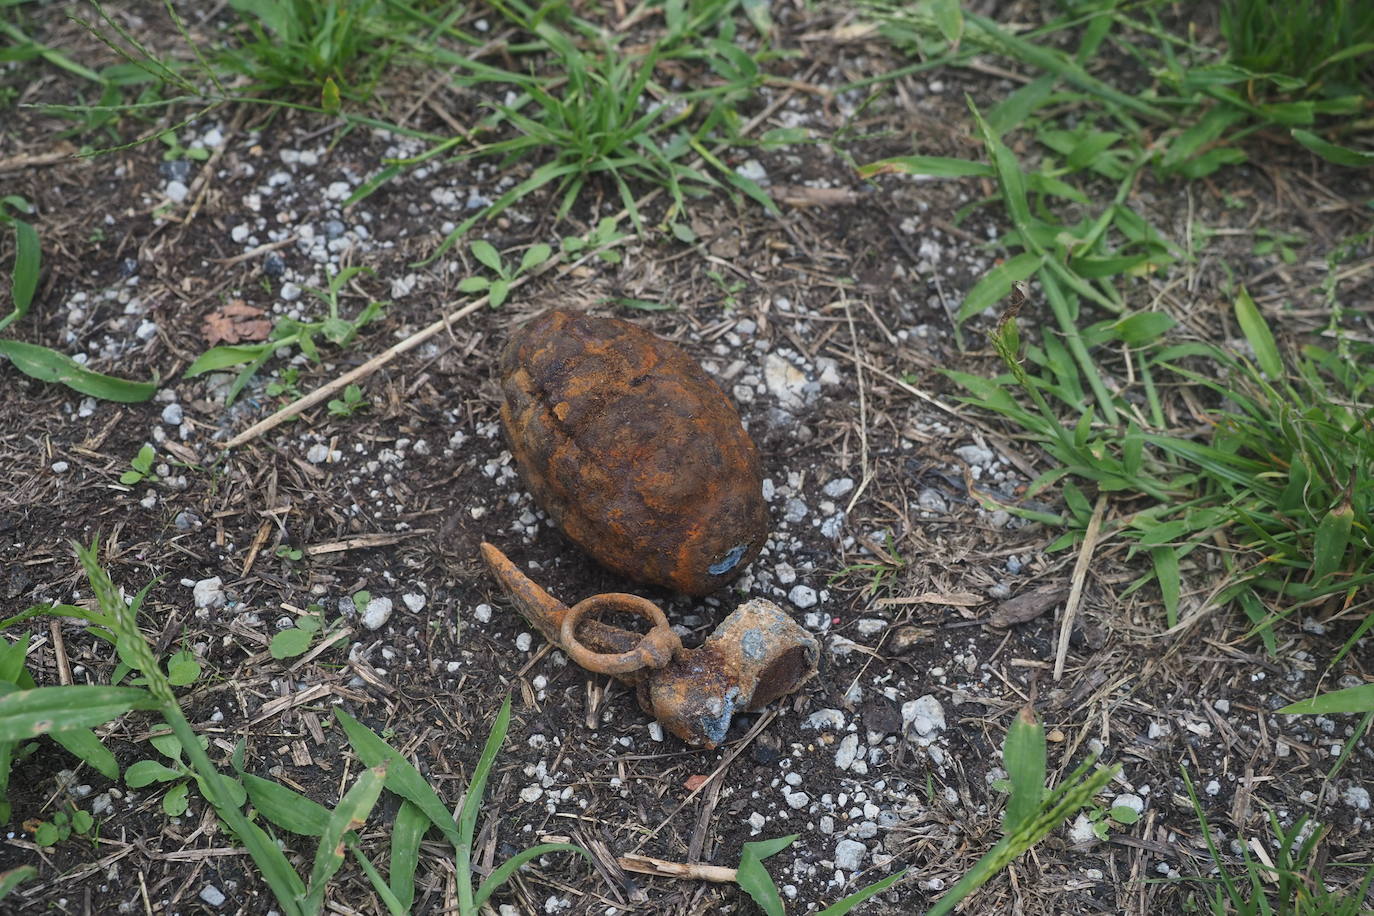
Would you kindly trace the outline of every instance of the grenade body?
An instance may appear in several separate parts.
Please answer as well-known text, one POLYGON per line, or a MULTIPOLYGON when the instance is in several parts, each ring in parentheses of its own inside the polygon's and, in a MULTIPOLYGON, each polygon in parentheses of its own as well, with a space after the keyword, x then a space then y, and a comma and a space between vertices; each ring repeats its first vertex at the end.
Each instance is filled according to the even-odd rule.
POLYGON ((501 358, 502 419, 506 437, 526 487, 563 532, 601 564, 629 578, 696 595, 711 593, 737 576, 757 554, 768 532, 758 452, 725 393, 683 349, 625 321, 555 310, 532 320, 513 336, 501 358))

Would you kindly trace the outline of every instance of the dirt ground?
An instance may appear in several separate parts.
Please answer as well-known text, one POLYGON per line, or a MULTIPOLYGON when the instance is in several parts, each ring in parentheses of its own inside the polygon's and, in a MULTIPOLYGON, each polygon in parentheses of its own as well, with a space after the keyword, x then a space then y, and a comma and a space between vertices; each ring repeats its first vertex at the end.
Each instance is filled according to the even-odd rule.
MULTIPOLYGON (((816 143, 731 154, 780 200, 780 217, 722 194, 691 203, 695 245, 656 232, 622 247, 623 260, 555 267, 519 289, 503 308, 477 310, 360 382, 367 408, 341 417, 319 405, 227 452, 221 444, 294 397, 265 389, 292 367, 304 394, 469 302, 457 283, 480 268, 461 245, 428 267, 415 266, 474 205, 528 174, 531 163, 447 162, 409 171, 348 210, 339 203, 389 157, 418 151, 416 141, 265 107, 223 108, 179 131, 184 145, 209 148, 209 160, 164 160, 159 142, 73 161, 63 121, 26 107, 0 111, 0 187, 35 203, 46 267, 32 314, 7 333, 84 357, 100 371, 162 380, 155 400, 137 406, 92 400, 0 365, 0 592, 5 616, 36 604, 90 598, 69 544, 100 537, 106 568, 129 594, 154 580, 142 623, 161 651, 191 648, 206 670, 183 704, 220 764, 244 737, 249 767, 332 805, 360 768, 329 713, 337 705, 389 736, 455 805, 502 697, 515 694, 511 732, 490 783, 477 859, 480 870, 545 837, 571 838, 594 857, 551 856, 526 869, 497 898, 502 913, 753 913, 755 905, 733 887, 647 878, 620 870, 618 854, 736 865, 743 842, 798 833, 796 844, 767 863, 794 912, 811 911, 904 866, 906 879, 859 912, 919 912, 998 839, 1002 742, 1015 710, 1031 699, 1050 730, 1051 770, 1062 776, 1093 750, 1124 769, 1105 797, 1135 795, 1144 815, 1101 841, 1060 829, 972 898, 964 913, 1179 913, 1191 878, 1212 868, 1179 773, 1186 766, 1226 850, 1307 814, 1329 826, 1328 863, 1374 859, 1374 820, 1351 789, 1374 784, 1374 746, 1366 735, 1334 779, 1325 778, 1356 717, 1278 717, 1272 710, 1326 688, 1370 680, 1368 645, 1325 670, 1356 621, 1325 622, 1323 609, 1280 631, 1280 654, 1267 656, 1238 616, 1219 612, 1170 637, 1153 587, 1120 596, 1145 567, 1112 539, 1097 548, 1061 681, 1051 677, 1060 607, 1009 629, 988 624, 1001 601, 1068 578, 1076 551, 1045 552, 1059 532, 979 509, 970 485, 1012 501, 1047 460, 997 420, 966 407, 942 370, 998 371, 978 318, 957 347, 950 319, 966 291, 997 259, 1002 212, 984 206, 955 225, 955 211, 993 190, 974 181, 858 180, 852 165, 910 152, 980 158, 964 96, 990 105, 1020 84, 1014 74, 939 70, 840 95, 831 88, 904 62, 883 43, 846 39, 847 14, 778 6, 779 44, 800 54, 769 64, 775 79, 744 112, 768 127, 807 127, 816 143), (522 487, 499 429, 495 359, 513 327, 553 306, 623 316, 685 346, 732 396, 762 454, 772 532, 763 553, 728 593, 694 601, 625 582, 599 569, 550 525, 522 487), (825 641, 820 676, 761 715, 738 716, 726 745, 707 753, 653 730, 625 687, 572 665, 521 622, 479 561, 479 542, 490 540, 560 599, 623 589, 657 599, 697 641, 746 596, 772 597, 825 641), (306 290, 346 263, 367 267, 342 297, 346 315, 382 299, 386 310, 349 348, 322 347, 322 363, 278 358, 226 409, 227 375, 182 376, 206 345, 206 317, 238 302, 273 315, 317 316, 323 307, 306 290), (272 634, 313 602, 346 634, 317 655, 277 661, 266 650, 272 634), (118 482, 145 441, 157 449, 156 482, 118 482), (363 588, 378 600, 365 622, 348 596, 363 588), (626 309, 624 299, 660 302, 663 311, 626 309)), ((195 791, 185 816, 164 815, 161 789, 113 785, 46 742, 13 772, 14 819, 0 844, 0 869, 31 862, 41 873, 4 905, 10 913, 268 913, 272 899, 195 791), (39 849, 20 825, 71 800, 96 814, 97 836, 39 849)), ((1132 200, 1195 258, 1125 290, 1133 306, 1166 309, 1190 338, 1236 339, 1227 291, 1242 281, 1286 335, 1320 331, 1326 253, 1368 224, 1369 181, 1260 136, 1256 162, 1189 185, 1144 182, 1132 200), (1257 227, 1302 235, 1294 263, 1254 251, 1257 227)), ((565 225, 553 222, 553 198, 536 194, 474 232, 508 255, 585 230, 620 207, 613 188, 594 186, 565 225)), ((40 683, 107 683, 117 659, 75 621, 34 623, 29 666, 40 683)), ((478 98, 430 80, 381 90, 388 116, 428 131, 472 117, 478 98)), ((416 913, 449 912, 453 864, 435 842, 420 861, 416 913)), ((62 99, 74 90, 61 72, 32 63, 0 71, 21 104, 62 99)), ((124 766, 150 756, 147 718, 131 714, 102 732, 124 766)), ((329 895, 335 913, 383 913, 363 874, 350 863, 329 895)), ((44 40, 101 61, 109 55, 51 5, 44 40)), ((1359 334, 1371 336, 1367 269, 1342 283, 1359 334)), ((394 808, 383 805, 362 834, 380 866, 394 808)), ((1185 569, 1185 613, 1208 596, 1215 570, 1185 569)), ((119 21, 152 35, 155 17, 137 4, 116 4, 119 21)))

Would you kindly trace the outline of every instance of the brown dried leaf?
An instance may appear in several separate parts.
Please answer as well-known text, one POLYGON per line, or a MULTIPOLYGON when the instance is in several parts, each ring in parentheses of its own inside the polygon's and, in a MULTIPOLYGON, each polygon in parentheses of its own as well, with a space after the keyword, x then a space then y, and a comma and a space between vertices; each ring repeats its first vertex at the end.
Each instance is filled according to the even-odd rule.
POLYGON ((265 312, 261 309, 248 305, 241 300, 233 300, 221 308, 206 315, 203 320, 202 333, 207 345, 214 346, 220 343, 233 344, 244 342, 257 342, 266 340, 272 330, 272 321, 264 317, 265 312))

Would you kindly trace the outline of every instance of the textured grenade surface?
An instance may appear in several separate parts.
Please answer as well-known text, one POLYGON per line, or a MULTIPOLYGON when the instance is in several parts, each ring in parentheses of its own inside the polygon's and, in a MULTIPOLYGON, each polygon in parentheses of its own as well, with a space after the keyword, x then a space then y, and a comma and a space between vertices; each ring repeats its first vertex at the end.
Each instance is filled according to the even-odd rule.
POLYGON ((503 353, 500 368, 504 399, 501 414, 509 444, 526 487, 565 534, 603 565, 633 580, 666 586, 691 595, 705 595, 735 578, 756 555, 766 537, 768 524, 757 451, 731 402, 702 368, 681 348, 625 321, 555 310, 532 320, 515 334, 503 353))

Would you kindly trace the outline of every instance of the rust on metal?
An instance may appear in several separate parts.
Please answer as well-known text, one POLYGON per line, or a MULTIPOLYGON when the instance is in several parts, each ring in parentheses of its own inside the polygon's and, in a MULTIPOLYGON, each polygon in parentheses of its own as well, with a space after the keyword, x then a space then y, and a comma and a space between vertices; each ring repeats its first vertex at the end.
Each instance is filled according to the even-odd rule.
POLYGON ((735 712, 754 710, 797 689, 817 672, 820 642, 771 601, 753 598, 733 611, 698 649, 684 648, 659 609, 644 599, 619 593, 592 596, 569 609, 522 573, 500 550, 485 542, 481 549, 485 561, 521 615, 543 635, 585 668, 612 675, 635 688, 640 707, 660 721, 669 731, 688 743, 713 748, 723 741, 735 712), (654 624, 648 635, 631 632, 586 616, 607 610, 643 616, 654 624))
POLYGON ((701 367, 681 348, 623 320, 554 310, 527 323, 510 341, 501 357, 502 419, 507 439, 526 487, 565 534, 603 565, 633 580, 666 586, 691 595, 706 595, 731 581, 755 558, 767 534, 768 524, 758 453, 731 401, 701 367))

